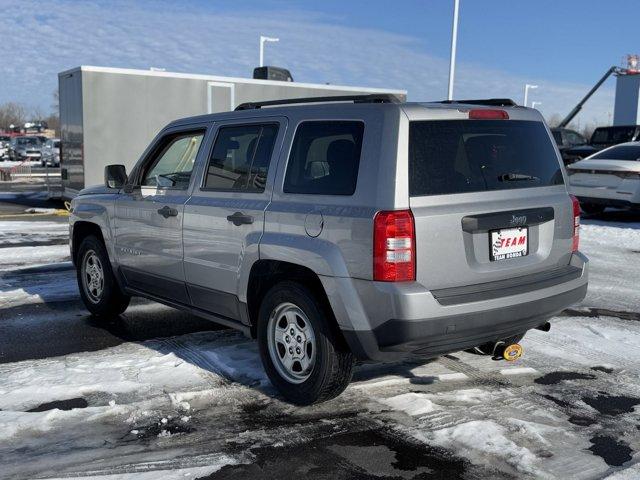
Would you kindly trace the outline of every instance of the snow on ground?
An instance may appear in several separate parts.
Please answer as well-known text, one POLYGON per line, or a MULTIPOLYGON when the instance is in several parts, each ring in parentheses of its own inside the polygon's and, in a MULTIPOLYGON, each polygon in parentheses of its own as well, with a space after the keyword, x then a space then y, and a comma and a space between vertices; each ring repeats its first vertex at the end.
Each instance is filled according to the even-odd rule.
POLYGON ((640 295, 637 288, 640 277, 640 269, 630 267, 637 264, 640 256, 640 223, 616 223, 608 226, 605 221, 591 224, 586 221, 581 225, 580 248, 590 258, 590 282, 588 294, 582 306, 604 308, 622 311, 640 311, 640 295))
POLYGON ((1 249, 7 245, 31 243, 31 244, 43 242, 50 243, 60 243, 64 242, 68 239, 69 227, 67 222, 37 221, 0 221, 0 255, 5 256, 1 249))
MULTIPOLYGON (((411 478, 419 473, 402 452, 414 452, 412 459, 427 458, 434 469, 431 448, 446 453, 447 469, 459 461, 465 478, 637 478, 640 461, 640 366, 639 279, 640 223, 583 222, 580 248, 591 258, 589 297, 568 316, 554 318, 551 332, 530 331, 523 341, 525 356, 516 364, 490 361, 487 357, 461 352, 427 362, 408 361, 388 366, 359 365, 352 384, 340 398, 319 406, 299 408, 281 402, 264 374, 255 343, 230 330, 210 331, 136 342, 126 341, 114 347, 44 359, 0 364, 0 478, 73 478, 120 479, 226 477, 229 468, 257 462, 261 467, 293 446, 305 452, 296 455, 311 458, 323 449, 317 444, 352 433, 359 443, 330 446, 344 456, 336 460, 343 469, 364 461, 352 452, 362 452, 366 462, 381 461, 379 440, 366 442, 373 431, 403 443, 389 457, 396 477, 411 478)), ((66 245, 49 245, 64 236, 60 222, 0 222, 0 236, 14 246, 0 249, 0 306, 25 308, 58 300, 77 300, 77 288, 66 245)), ((34 322, 55 322, 67 313, 60 308, 53 313, 36 312, 10 321, 27 329, 34 322)), ((136 313, 152 307, 144 304, 131 307, 125 321, 135 322, 136 313)), ((319 457, 320 472, 336 464, 335 457, 319 457)), ((73 307, 67 315, 83 317, 86 313, 73 307)), ((261 470, 247 470, 259 478, 261 470)), ((363 473, 355 466, 352 477, 363 473)))

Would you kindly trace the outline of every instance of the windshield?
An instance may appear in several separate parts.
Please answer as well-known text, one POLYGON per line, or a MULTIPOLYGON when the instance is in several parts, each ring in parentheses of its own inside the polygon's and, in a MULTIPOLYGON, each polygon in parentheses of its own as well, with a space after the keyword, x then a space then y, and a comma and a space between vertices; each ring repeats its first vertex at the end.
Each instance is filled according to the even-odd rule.
POLYGON ((619 160, 638 161, 640 157, 640 146, 632 145, 620 145, 600 152, 590 157, 590 159, 615 160, 619 160))
POLYGON ((32 147, 33 146, 38 146, 40 143, 38 139, 36 138, 21 138, 17 140, 17 144, 21 146, 28 146, 32 147))
POLYGON ((471 120, 449 120, 445 121, 414 121, 410 123, 409 143, 409 179, 411 196, 433 195, 546 186, 564 184, 561 168, 552 142, 542 122, 530 121, 471 120))
POLYGON ((632 141, 636 129, 633 125, 628 127, 613 127, 597 128, 594 132, 591 139, 591 144, 616 144, 632 141))

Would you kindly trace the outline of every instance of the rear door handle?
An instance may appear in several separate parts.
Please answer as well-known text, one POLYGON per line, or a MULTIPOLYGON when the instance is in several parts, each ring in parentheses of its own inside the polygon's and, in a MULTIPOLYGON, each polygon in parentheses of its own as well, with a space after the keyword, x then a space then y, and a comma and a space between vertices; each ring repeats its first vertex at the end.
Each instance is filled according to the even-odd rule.
POLYGON ((165 205, 165 206, 157 210, 157 213, 163 216, 165 219, 173 216, 174 217, 178 215, 178 213, 177 209, 175 209, 165 205))
POLYGON ((236 227, 244 224, 253 224, 254 220, 253 216, 243 214, 242 212, 235 212, 234 214, 227 216, 227 220, 233 223, 236 227))

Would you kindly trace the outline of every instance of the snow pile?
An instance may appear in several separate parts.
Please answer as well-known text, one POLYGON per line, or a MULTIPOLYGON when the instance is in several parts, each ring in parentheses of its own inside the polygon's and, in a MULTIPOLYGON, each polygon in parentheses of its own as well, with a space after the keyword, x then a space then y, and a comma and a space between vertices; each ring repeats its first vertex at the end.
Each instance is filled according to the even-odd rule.
POLYGON ((32 247, 14 247, 0 248, 0 272, 26 266, 31 267, 54 264, 70 260, 70 250, 68 245, 65 244, 61 245, 32 247))
POLYGON ((419 416, 431 412, 438 407, 424 394, 411 392, 380 400, 382 403, 396 410, 404 412, 412 416, 419 416))
POLYGON ((632 267, 638 263, 640 247, 640 224, 616 224, 612 226, 608 221, 607 225, 582 224, 580 228, 580 250, 590 258, 589 288, 587 296, 582 305, 592 307, 606 308, 623 311, 640 311, 640 296, 636 287, 640 281, 640 269, 632 267))
POLYGON ((0 245, 14 244, 18 244, 26 242, 43 242, 55 240, 64 240, 68 239, 69 231, 69 226, 67 222, 37 221, 0 221, 0 245))
POLYGON ((460 455, 477 464, 495 464, 497 460, 501 460, 517 470, 525 473, 534 474, 538 472, 536 466, 539 460, 529 449, 518 445, 507 436, 507 430, 494 422, 485 420, 475 420, 451 427, 424 434, 425 438, 429 443, 454 450, 460 455))

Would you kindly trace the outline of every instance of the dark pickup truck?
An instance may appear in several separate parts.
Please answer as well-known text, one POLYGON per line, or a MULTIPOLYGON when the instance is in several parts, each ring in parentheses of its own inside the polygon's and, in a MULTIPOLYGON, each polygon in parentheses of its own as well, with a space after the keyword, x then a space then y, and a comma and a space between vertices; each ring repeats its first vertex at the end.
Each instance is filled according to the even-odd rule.
POLYGON ((640 141, 640 125, 629 125, 625 126, 599 127, 595 129, 588 144, 579 145, 561 150, 561 152, 565 165, 572 163, 587 157, 605 148, 622 143, 636 141, 640 141))

